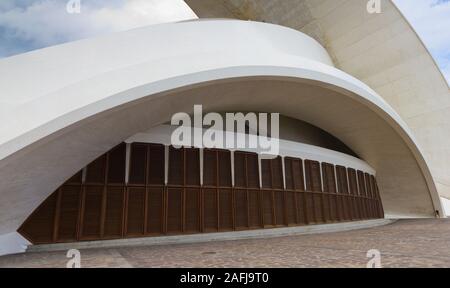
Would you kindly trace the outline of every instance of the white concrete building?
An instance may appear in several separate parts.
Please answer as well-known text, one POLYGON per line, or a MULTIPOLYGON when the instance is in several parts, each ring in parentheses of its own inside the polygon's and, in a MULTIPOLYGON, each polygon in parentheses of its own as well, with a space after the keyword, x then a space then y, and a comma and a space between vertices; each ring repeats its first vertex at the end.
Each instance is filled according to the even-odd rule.
POLYGON ((181 5, 192 20, 160 24, 105 36, 51 47, 0 60, 0 254, 24 251, 27 245, 34 244, 239 230, 348 221, 374 218, 445 217, 440 197, 450 198, 449 87, 424 45, 391 1, 382 1, 382 14, 368 14, 365 1, 317 0, 188 0, 181 5), (167 125, 173 114, 183 111, 191 114, 194 104, 202 104, 206 112, 280 112, 280 157, 272 160, 261 159, 257 150, 211 150, 195 147, 178 150, 169 147, 171 127, 167 125))

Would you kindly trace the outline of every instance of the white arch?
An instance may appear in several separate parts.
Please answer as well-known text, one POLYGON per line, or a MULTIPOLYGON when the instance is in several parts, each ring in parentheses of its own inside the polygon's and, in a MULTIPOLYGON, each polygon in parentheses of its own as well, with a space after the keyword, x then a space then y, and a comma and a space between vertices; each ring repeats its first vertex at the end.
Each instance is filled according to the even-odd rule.
POLYGON ((0 76, 6 80, 0 85, 1 101, 6 108, 0 122, 0 235, 14 232, 30 213, 51 193, 69 177, 96 157, 131 136, 168 120, 174 112, 191 110, 193 104, 202 103, 207 110, 238 109, 274 111, 309 122, 333 134, 342 140, 377 170, 383 204, 388 215, 404 217, 434 217, 435 210, 441 210, 438 194, 427 166, 413 138, 400 118, 381 97, 360 81, 333 67, 325 50, 314 40, 294 30, 273 25, 251 22, 219 20, 156 25, 96 39, 75 42, 0 60, 0 76))

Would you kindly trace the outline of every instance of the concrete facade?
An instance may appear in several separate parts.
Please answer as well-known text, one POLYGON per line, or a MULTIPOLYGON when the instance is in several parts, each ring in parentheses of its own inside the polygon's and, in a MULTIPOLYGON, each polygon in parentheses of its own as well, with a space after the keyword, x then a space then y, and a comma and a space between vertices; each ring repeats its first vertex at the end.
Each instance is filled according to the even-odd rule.
MULTIPOLYGON (((261 111, 274 112, 310 123, 339 139, 376 170, 386 218, 433 217, 444 215, 435 182, 439 183, 440 194, 444 196, 448 166, 445 133, 447 113, 443 109, 447 104, 448 89, 427 51, 390 1, 383 1, 384 19, 361 12, 360 1, 240 1, 185 1, 201 17, 228 17, 271 22, 295 28, 311 36, 281 26, 247 21, 225 20, 193 21, 157 25, 98 38, 56 46, 0 60, 0 74, 3 80, 0 84, 2 111, 0 125, 0 195, 0 241, 11 243, 11 236, 31 212, 51 193, 82 167, 127 138, 167 122, 173 114, 182 111, 191 112, 193 105, 201 103, 207 111, 261 111), (408 96, 421 102, 416 107, 408 96)), ((23 238, 9 246, 5 253, 23 251, 23 238)))
POLYGON ((312 37, 322 44, 330 54, 336 67, 354 76, 371 87, 388 102, 409 126, 422 149, 429 165, 441 196, 450 198, 450 139, 447 134, 450 129, 450 94, 449 87, 437 65, 413 29, 391 0, 381 0, 382 14, 369 14, 366 10, 367 1, 355 0, 294 0, 290 1, 278 0, 185 0, 200 18, 211 17, 223 17, 268 22, 294 28, 312 37))

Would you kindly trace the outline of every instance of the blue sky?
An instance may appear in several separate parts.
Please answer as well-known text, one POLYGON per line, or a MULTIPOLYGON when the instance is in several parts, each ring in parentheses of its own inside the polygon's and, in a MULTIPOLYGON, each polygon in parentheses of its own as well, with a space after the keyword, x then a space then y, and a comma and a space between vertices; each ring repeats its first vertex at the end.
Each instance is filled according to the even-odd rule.
MULTIPOLYGON (((176 0, 82 0, 82 14, 68 14, 65 7, 68 0, 0 0, 0 57, 5 57, 44 47, 75 40, 152 24, 161 19, 152 14, 153 5, 173 5, 176 0)), ((393 0, 398 6, 414 27, 438 63, 446 78, 450 83, 450 0, 393 0)), ((159 11, 167 11, 167 15, 162 15, 163 18, 173 16, 174 10, 160 6, 159 11)), ((182 19, 191 17, 185 15, 177 15, 182 19)))

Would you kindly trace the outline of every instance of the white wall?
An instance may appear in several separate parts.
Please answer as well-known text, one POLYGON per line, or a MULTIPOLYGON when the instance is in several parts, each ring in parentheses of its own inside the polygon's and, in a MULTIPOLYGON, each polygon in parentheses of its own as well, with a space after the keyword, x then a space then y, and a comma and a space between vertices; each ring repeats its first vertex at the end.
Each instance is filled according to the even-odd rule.
POLYGON ((450 217, 450 200, 445 198, 441 197, 441 201, 443 208, 444 211, 446 216, 449 217, 450 217))

